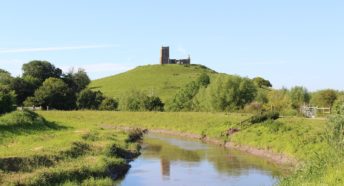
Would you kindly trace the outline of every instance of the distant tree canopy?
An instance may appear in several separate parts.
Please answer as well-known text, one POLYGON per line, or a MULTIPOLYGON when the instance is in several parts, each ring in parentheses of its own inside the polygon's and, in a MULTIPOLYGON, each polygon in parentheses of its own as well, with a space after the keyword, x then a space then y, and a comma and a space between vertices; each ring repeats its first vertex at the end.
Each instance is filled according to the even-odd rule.
POLYGON ((17 105, 22 105, 22 104, 28 97, 33 96, 33 95, 35 91, 39 86, 39 83, 37 79, 29 76, 28 76, 24 78, 17 77, 12 79, 12 80, 9 86, 10 86, 11 89, 14 90, 17 96, 17 105))
POLYGON ((298 109, 304 104, 305 104, 309 103, 310 99, 310 94, 306 88, 300 86, 296 86, 292 88, 291 88, 290 92, 291 104, 294 109, 298 109))
POLYGON ((260 88, 267 87, 272 87, 272 84, 270 83, 271 82, 261 77, 257 77, 252 79, 255 85, 260 88))
POLYGON ((200 81, 206 78, 200 78, 196 81, 191 82, 188 84, 178 92, 168 106, 168 110, 173 111, 222 111, 235 110, 242 109, 246 104, 250 103, 255 99, 257 92, 256 86, 254 85, 252 81, 246 78, 242 78, 237 76, 219 75, 210 84, 210 81, 200 81), (204 84, 202 82, 208 82, 204 84))
POLYGON ((208 86, 205 94, 209 103, 211 110, 216 111, 231 111, 243 108, 247 104, 251 102, 255 99, 257 92, 256 88, 252 81, 246 78, 242 78, 237 76, 225 76, 216 78, 214 82, 208 86))
POLYGON ((91 81, 84 69, 79 69, 75 72, 72 70, 66 74, 63 75, 63 80, 68 84, 71 89, 72 87, 73 92, 75 92, 77 93, 84 89, 88 86, 91 81))
POLYGON ((5 70, 1 69, 0 70, 0 85, 4 86, 8 86, 11 82, 11 81, 13 78, 9 72, 5 70))
POLYGON ((52 64, 49 62, 45 61, 33 60, 35 61, 31 61, 28 63, 24 64, 22 68, 23 72, 23 77, 31 76, 32 77, 38 79, 40 83, 42 83, 48 78, 52 77, 56 78, 60 78, 62 74, 62 70, 58 68, 57 68, 52 64))
POLYGON ((15 110, 15 105, 14 107, 15 101, 15 96, 13 92, 9 90, 5 87, 4 86, 0 86, 0 114, 3 114, 15 110))
POLYGON ((39 105, 45 108, 49 107, 49 108, 53 109, 64 110, 69 110, 75 108, 74 96, 73 93, 66 83, 65 84, 63 80, 56 78, 48 78, 43 82, 42 86, 37 89, 34 94, 34 97, 30 97, 29 99, 25 101, 25 105, 30 106, 34 105, 38 106, 39 105))
POLYGON ((316 92, 312 94, 311 103, 313 105, 323 107, 332 107, 334 103, 337 98, 337 91, 331 89, 327 89, 325 90, 321 90, 316 92))
POLYGON ((89 89, 83 89, 79 94, 77 98, 77 107, 80 109, 86 109, 97 110, 105 98, 101 92, 99 91, 93 91, 89 89))

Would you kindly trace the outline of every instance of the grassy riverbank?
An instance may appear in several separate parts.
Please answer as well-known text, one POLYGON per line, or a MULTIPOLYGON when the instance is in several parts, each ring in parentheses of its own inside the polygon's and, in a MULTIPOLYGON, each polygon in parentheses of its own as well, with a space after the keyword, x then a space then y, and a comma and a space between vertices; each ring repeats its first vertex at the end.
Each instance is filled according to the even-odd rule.
POLYGON ((163 129, 178 132, 196 134, 206 136, 214 139, 233 142, 233 143, 283 154, 295 159, 299 160, 300 164, 297 168, 303 167, 294 174, 281 181, 280 185, 337 185, 343 184, 342 176, 344 174, 341 168, 344 164, 342 158, 342 154, 337 151, 333 146, 329 145, 327 134, 330 132, 328 128, 328 121, 325 119, 309 119, 297 117, 283 118, 276 120, 244 127, 238 132, 228 138, 221 134, 230 127, 241 127, 237 124, 251 116, 247 114, 202 113, 181 113, 183 112, 171 113, 137 112, 108 112, 86 111, 63 112, 57 111, 55 112, 41 112, 41 114, 53 121, 61 123, 68 123, 72 126, 79 126, 81 125, 94 128, 102 128, 106 130, 118 127, 139 127, 151 129, 163 129))
MULTIPOLYGON (((344 164, 336 150, 329 145, 325 135, 328 131, 326 119, 315 120, 295 117, 283 118, 273 121, 247 126, 237 125, 242 121, 252 116, 251 115, 233 113, 229 114, 221 113, 186 113, 180 112, 174 113, 160 112, 118 112, 96 111, 43 111, 38 113, 51 122, 44 121, 44 125, 25 126, 25 131, 21 126, 9 127, 2 127, 0 153, 0 158, 4 159, 8 157, 20 157, 22 162, 35 162, 35 157, 49 157, 48 160, 53 162, 53 165, 38 163, 23 166, 19 172, 10 172, 2 171, 2 183, 9 181, 13 183, 19 181, 24 183, 28 180, 34 184, 36 179, 41 182, 50 176, 61 179, 64 184, 96 182, 102 184, 111 183, 111 178, 104 176, 107 165, 125 165, 124 158, 108 156, 109 147, 114 144, 127 152, 136 152, 137 145, 130 143, 126 143, 127 134, 117 131, 116 128, 129 127, 136 127, 152 129, 159 129, 177 132, 195 134, 219 140, 232 142, 236 144, 242 145, 286 155, 308 165, 304 169, 286 179, 282 180, 281 184, 288 185, 295 185, 325 183, 336 184, 344 182, 338 179, 342 177, 343 173, 340 168, 344 164), (66 153, 79 148, 87 147, 82 155, 70 156, 66 153), (242 128, 239 132, 227 137, 222 133, 229 128, 242 128), (61 172, 69 172, 76 177, 69 177, 61 172), (90 175, 95 175, 93 179, 85 179, 90 175), (81 173, 76 170, 87 170, 86 173, 81 173), (25 167, 31 167, 32 170, 26 170, 25 167), (86 165, 79 162, 88 162, 86 165), (81 180, 76 178, 81 176, 81 180)), ((0 121, 11 121, 11 114, 2 117, 0 121)))
POLYGON ((138 145, 128 140, 128 134, 113 130, 101 130, 95 126, 79 124, 70 125, 68 122, 60 123, 51 122, 32 112, 21 112, 17 111, 0 117, 0 185, 39 185, 60 184, 73 185, 77 184, 92 185, 110 185, 113 179, 123 176, 129 168, 128 161, 138 155, 138 145))
POLYGON ((211 138, 230 141, 237 144, 247 145, 258 148, 265 149, 284 154, 302 161, 311 158, 317 152, 326 151, 327 146, 326 142, 319 137, 326 129, 325 120, 314 120, 294 117, 292 118, 283 118, 276 121, 268 122, 261 124, 252 125, 236 133, 228 138, 223 135, 223 132, 232 127, 238 127, 238 123, 250 117, 248 114, 238 114, 234 113, 230 114, 218 113, 186 113, 178 112, 174 113, 144 112, 110 112, 88 111, 74 111, 70 112, 54 111, 52 112, 41 112, 41 114, 53 121, 61 123, 68 123, 72 126, 79 126, 81 125, 93 128, 99 128, 110 129, 114 127, 138 127, 152 129, 163 129, 180 132, 204 135, 211 138))

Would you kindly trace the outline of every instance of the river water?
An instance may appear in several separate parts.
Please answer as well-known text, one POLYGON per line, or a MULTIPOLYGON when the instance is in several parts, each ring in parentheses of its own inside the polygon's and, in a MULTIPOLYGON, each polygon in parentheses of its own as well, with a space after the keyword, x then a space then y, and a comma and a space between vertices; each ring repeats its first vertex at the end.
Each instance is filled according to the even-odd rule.
POLYGON ((265 186, 274 185, 282 175, 286 174, 285 168, 279 166, 264 159, 239 151, 226 149, 215 145, 205 144, 200 141, 162 135, 153 134, 149 134, 144 137, 141 151, 141 155, 131 163, 131 168, 126 176, 119 184, 123 186, 138 186, 145 185, 150 186, 173 185, 189 186, 194 185, 200 186, 204 185, 207 186, 231 185, 236 186, 265 186))

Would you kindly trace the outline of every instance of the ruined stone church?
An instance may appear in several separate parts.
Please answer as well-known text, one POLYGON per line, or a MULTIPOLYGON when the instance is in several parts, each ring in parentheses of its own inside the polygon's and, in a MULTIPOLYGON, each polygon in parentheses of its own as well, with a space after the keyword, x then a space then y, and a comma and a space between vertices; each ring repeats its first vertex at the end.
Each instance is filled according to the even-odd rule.
POLYGON ((190 56, 186 59, 170 59, 169 52, 169 48, 168 46, 164 47, 164 45, 161 49, 160 62, 160 64, 191 64, 191 61, 190 56))

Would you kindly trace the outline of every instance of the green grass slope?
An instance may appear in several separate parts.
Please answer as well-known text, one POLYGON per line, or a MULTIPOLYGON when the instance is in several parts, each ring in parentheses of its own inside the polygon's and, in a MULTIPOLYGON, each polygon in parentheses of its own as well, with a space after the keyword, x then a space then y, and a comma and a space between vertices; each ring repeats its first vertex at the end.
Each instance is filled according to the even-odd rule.
POLYGON ((132 70, 116 75, 95 80, 91 82, 90 87, 96 90, 101 90, 106 96, 115 97, 119 97, 126 92, 134 89, 146 91, 147 93, 156 95, 160 97, 163 101, 166 101, 172 97, 180 88, 185 86, 188 83, 196 79, 201 73, 205 72, 209 74, 215 74, 216 72, 203 66, 199 65, 148 65, 144 66, 140 66, 132 70))

